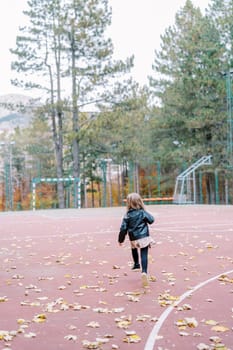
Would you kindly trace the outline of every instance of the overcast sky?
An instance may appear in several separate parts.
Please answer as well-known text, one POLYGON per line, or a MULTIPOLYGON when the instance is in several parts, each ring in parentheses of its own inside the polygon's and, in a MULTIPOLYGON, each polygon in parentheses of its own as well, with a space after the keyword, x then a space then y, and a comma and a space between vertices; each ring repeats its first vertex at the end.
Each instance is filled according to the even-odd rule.
MULTIPOLYGON (((167 27, 174 24, 175 15, 180 8, 184 6, 186 0, 109 0, 109 3, 112 7, 112 25, 109 32, 114 44, 116 58, 124 59, 132 55, 135 55, 135 66, 132 72, 135 79, 141 84, 147 84, 147 76, 151 74, 151 68, 154 57, 154 51, 160 48, 160 35, 164 33, 167 27)), ((12 57, 8 50, 15 47, 15 39, 17 35, 19 26, 23 26, 25 17, 21 12, 26 8, 27 0, 0 0, 0 45, 1 49, 0 60, 0 95, 12 93, 21 93, 23 92, 9 83, 12 76, 10 68, 12 57)), ((203 13, 210 0, 192 0, 194 6, 200 7, 203 13)), ((28 90, 25 94, 29 94, 28 90)))

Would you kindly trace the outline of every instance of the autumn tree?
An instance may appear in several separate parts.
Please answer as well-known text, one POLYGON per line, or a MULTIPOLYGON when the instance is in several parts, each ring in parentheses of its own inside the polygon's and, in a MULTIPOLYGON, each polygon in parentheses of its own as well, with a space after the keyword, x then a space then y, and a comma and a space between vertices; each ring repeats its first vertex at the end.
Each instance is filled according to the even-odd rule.
MULTIPOLYGON (((129 70, 132 65, 132 58, 124 62, 120 61, 114 62, 112 58, 113 54, 113 46, 111 40, 105 37, 105 30, 111 22, 111 11, 106 0, 29 0, 28 5, 28 10, 24 11, 29 20, 29 24, 19 30, 21 35, 17 36, 16 43, 16 48, 11 50, 16 58, 11 67, 23 75, 23 80, 15 79, 13 84, 31 89, 40 89, 48 94, 44 101, 45 111, 51 119, 51 126, 56 157, 57 177, 62 178, 64 173, 63 164, 64 149, 63 144, 63 125, 66 112, 71 110, 73 123, 70 132, 72 136, 73 164, 73 174, 74 178, 80 178, 79 153, 80 131, 79 118, 80 108, 97 100, 106 98, 106 91, 111 89, 110 79, 129 70)), ((63 183, 59 181, 58 186, 59 207, 64 208, 64 192, 63 183)), ((78 201, 75 197, 75 207, 78 201)))
POLYGON ((122 166, 122 169, 126 167, 132 169, 132 177, 134 177, 134 186, 131 190, 139 191, 138 174, 139 166, 145 166, 149 164, 151 160, 151 154, 153 151, 150 146, 150 125, 149 121, 150 115, 150 111, 148 105, 148 100, 149 94, 147 88, 141 88, 133 82, 128 85, 129 81, 125 86, 120 83, 116 88, 114 94, 115 98, 109 106, 102 108, 98 118, 93 121, 92 128, 87 129, 87 137, 90 139, 89 144, 94 149, 98 150, 99 154, 99 159, 103 158, 112 159, 113 163, 122 166))
POLYGON ((64 33, 66 40, 66 52, 70 58, 68 68, 67 75, 71 76, 72 96, 71 102, 72 118, 72 145, 74 177, 80 179, 80 152, 79 152, 81 136, 80 116, 81 108, 111 99, 113 95, 113 78, 118 77, 124 73, 128 72, 132 66, 133 58, 126 60, 126 62, 113 60, 113 45, 111 40, 105 36, 105 32, 111 21, 111 9, 109 8, 107 0, 89 0, 87 1, 73 0, 66 2, 65 12, 67 15, 66 21, 69 25, 65 27, 64 33))

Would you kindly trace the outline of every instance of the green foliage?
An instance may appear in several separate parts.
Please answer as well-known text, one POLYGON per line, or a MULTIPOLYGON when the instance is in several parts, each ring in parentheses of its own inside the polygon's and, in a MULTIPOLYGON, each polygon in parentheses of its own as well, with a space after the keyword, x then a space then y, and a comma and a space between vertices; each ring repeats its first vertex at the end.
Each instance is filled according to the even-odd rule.
MULTIPOLYGON (((15 79, 15 84, 46 89, 49 97, 40 110, 40 118, 34 121, 33 127, 22 134, 15 135, 19 140, 22 135, 29 145, 28 151, 33 158, 39 159, 45 172, 54 171, 54 162, 48 166, 48 155, 42 155, 44 150, 55 150, 64 160, 64 167, 60 161, 60 174, 71 175, 74 167, 76 176, 80 173, 85 181, 100 183, 98 169, 103 159, 112 159, 114 164, 136 164, 149 170, 151 165, 160 162, 162 174, 164 177, 162 193, 171 188, 176 175, 187 166, 203 155, 212 154, 215 167, 224 168, 228 160, 226 151, 227 145, 226 87, 223 73, 227 73, 233 64, 233 32, 232 19, 233 2, 225 0, 212 0, 205 16, 188 0, 182 8, 176 13, 174 25, 167 28, 161 38, 161 47, 155 54, 153 65, 153 74, 149 79, 149 87, 141 88, 131 80, 115 80, 129 71, 133 63, 133 56, 124 61, 113 61, 113 46, 111 40, 105 36, 105 30, 111 22, 111 11, 106 0, 30 0, 28 10, 24 12, 30 18, 30 25, 21 30, 21 35, 17 37, 16 49, 11 51, 17 58, 12 66, 17 72, 23 73, 23 80, 15 79), (83 107, 93 104, 98 107, 98 112, 88 113, 81 112, 83 107), (48 131, 48 124, 53 129, 53 146, 48 131), (51 122, 47 124, 46 116, 51 116, 51 122), (35 146, 40 152, 34 152, 35 146)), ((128 188, 130 184, 126 181, 128 188)), ((146 182, 143 186, 147 188, 146 182)))
POLYGON ((55 171, 54 152, 52 141, 50 138, 50 134, 49 127, 47 121, 35 118, 31 124, 29 128, 23 129, 17 129, 15 133, 14 140, 15 140, 14 155, 15 160, 14 162, 15 166, 18 170, 18 174, 22 174, 20 176, 24 178, 25 174, 30 175, 30 178, 37 177, 49 177, 54 176, 55 171))
MULTIPOLYGON (((114 162, 120 164, 124 158, 128 161, 135 161, 143 163, 147 156, 148 152, 150 153, 148 141, 149 124, 147 117, 149 112, 148 105, 148 94, 146 90, 140 90, 137 85, 131 85, 127 96, 122 100, 120 100, 111 105, 110 109, 103 109, 96 120, 92 123, 91 128, 88 132, 88 135, 91 139, 94 147, 112 158, 114 162)), ((121 95, 122 91, 119 86, 115 94, 115 97, 121 95)))
MULTIPOLYGON (((156 96, 160 99, 161 107, 160 117, 156 122, 163 136, 160 140, 161 158, 165 156, 172 167, 181 166, 183 161, 191 162, 205 154, 210 153, 215 155, 214 160, 218 165, 224 157, 225 141, 225 127, 224 123, 225 115, 222 110, 225 92, 225 82, 220 74, 222 66, 222 58, 224 50, 218 31, 208 17, 202 15, 199 9, 193 8, 192 2, 188 0, 183 8, 177 13, 175 25, 167 30, 162 39, 162 50, 156 53, 153 68, 158 77, 151 77, 150 82, 156 96)), ((158 128, 154 134, 158 137, 158 128)))

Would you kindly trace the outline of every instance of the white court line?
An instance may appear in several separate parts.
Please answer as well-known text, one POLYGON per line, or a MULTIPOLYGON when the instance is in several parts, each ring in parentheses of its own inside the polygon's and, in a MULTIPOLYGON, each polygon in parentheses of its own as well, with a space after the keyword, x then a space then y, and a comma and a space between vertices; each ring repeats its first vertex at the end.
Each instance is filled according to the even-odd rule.
POLYGON ((229 270, 231 271, 224 272, 205 281, 197 285, 190 290, 186 292, 182 295, 180 296, 179 301, 175 302, 174 304, 170 306, 163 312, 159 318, 158 322, 156 324, 153 328, 149 336, 145 345, 144 350, 153 350, 158 336, 159 331, 163 324, 166 320, 171 312, 173 311, 175 307, 181 303, 184 299, 188 297, 196 291, 207 284, 219 278, 220 276, 233 273, 233 270, 229 270))
POLYGON ((222 229, 221 228, 211 229, 206 228, 202 229, 193 229, 193 230, 189 228, 178 229, 170 228, 152 228, 151 231, 157 233, 177 233, 177 232, 182 234, 186 233, 189 234, 193 233, 200 234, 205 234, 205 233, 209 234, 228 233, 232 233, 232 226, 231 226, 228 228, 226 227, 222 229))

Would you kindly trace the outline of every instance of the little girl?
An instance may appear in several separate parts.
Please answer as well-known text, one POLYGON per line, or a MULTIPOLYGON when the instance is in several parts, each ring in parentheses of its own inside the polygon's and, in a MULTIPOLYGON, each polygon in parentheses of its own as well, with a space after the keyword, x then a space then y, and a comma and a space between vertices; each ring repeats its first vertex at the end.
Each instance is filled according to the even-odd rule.
POLYGON ((131 247, 134 264, 132 269, 135 270, 140 269, 138 249, 139 247, 140 251, 141 263, 142 271, 142 281, 143 287, 149 286, 148 285, 147 269, 148 265, 148 250, 151 244, 154 243, 153 239, 150 237, 149 232, 148 224, 152 224, 154 221, 154 217, 146 211, 143 201, 139 194, 135 193, 130 193, 127 197, 127 211, 122 221, 118 238, 119 245, 121 246, 124 241, 127 234, 127 232, 131 243, 131 247))

